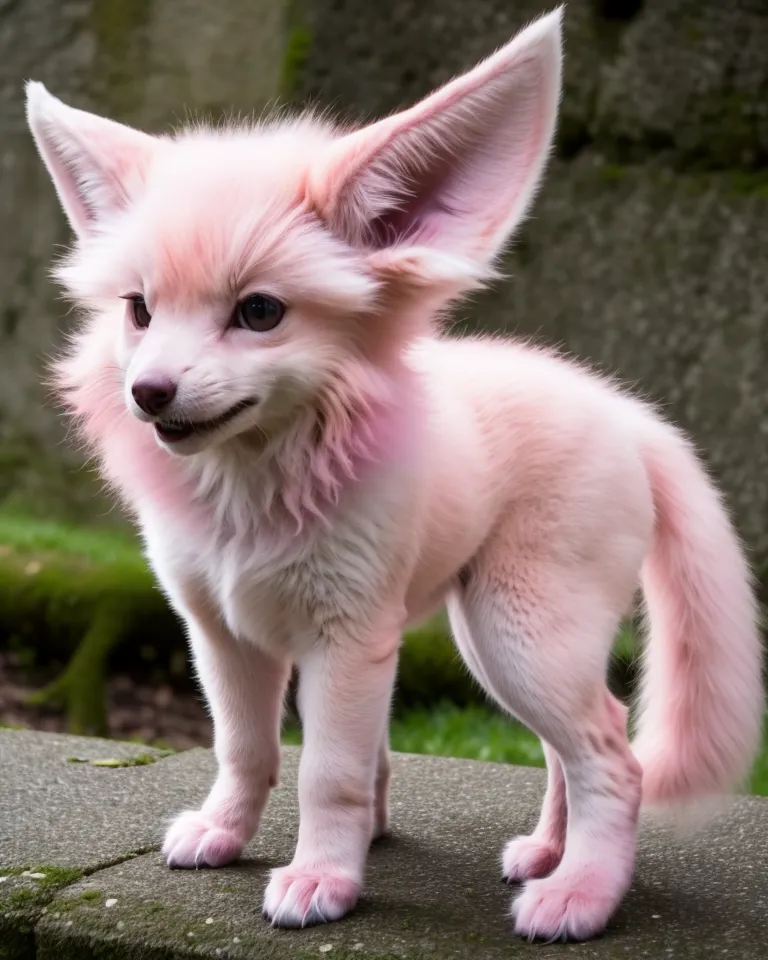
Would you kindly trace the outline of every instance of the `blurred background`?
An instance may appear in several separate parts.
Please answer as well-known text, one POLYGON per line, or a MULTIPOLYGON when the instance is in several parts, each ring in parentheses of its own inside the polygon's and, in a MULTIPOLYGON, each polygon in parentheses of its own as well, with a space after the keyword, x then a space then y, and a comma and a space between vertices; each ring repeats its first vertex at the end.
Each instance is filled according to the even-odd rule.
MULTIPOLYGON (((368 119, 409 103, 494 50, 531 18, 552 8, 541 0, 0 0, 0 567, 0 723, 102 734, 183 748, 210 741, 210 726, 188 665, 183 634, 146 569, 131 531, 77 451, 44 387, 45 365, 74 322, 47 277, 51 259, 68 240, 69 231, 24 123, 22 81, 37 78, 68 103, 156 132, 192 116, 260 113, 269 102, 328 105, 347 119, 368 119)), ((457 328, 500 329, 564 346, 602 369, 615 371, 691 433, 724 489, 753 561, 763 600, 768 596, 768 91, 768 0, 569 0, 565 15, 565 92, 556 155, 541 193, 505 264, 510 280, 456 312, 457 328)), ((399 749, 540 764, 539 744, 526 731, 494 713, 466 675, 440 618, 405 639, 392 742, 399 749)), ((628 623, 618 639, 611 683, 629 695, 636 671, 638 631, 628 623)), ((768 794, 768 751, 758 763, 751 789, 768 794)), ((285 738, 301 736, 291 719, 285 738)))

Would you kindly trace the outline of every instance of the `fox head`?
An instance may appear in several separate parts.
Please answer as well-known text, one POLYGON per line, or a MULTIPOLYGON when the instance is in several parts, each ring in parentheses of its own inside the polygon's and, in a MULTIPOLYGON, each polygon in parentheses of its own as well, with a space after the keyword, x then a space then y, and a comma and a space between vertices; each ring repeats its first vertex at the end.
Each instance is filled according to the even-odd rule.
POLYGON ((64 105, 37 82, 27 85, 29 125, 77 240, 55 274, 88 317, 70 355, 60 366, 60 379, 75 411, 98 433, 113 430, 116 417, 132 416, 165 451, 187 456, 243 437, 266 441, 309 412, 324 410, 320 429, 332 429, 333 403, 348 419, 355 404, 365 405, 402 361, 404 345, 425 334, 442 306, 493 277, 494 260, 530 204, 551 147, 561 86, 561 9, 534 22, 486 61, 405 111, 354 131, 308 116, 223 129, 195 128, 157 137, 64 105))

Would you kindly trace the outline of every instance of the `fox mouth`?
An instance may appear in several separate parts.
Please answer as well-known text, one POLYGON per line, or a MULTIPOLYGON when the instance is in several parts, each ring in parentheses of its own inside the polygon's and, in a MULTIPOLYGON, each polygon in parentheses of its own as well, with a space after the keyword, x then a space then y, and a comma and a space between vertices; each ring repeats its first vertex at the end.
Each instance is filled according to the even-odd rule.
POLYGON ((241 413, 258 402, 254 397, 240 401, 222 414, 215 418, 203 421, 173 420, 164 420, 156 421, 154 425, 156 434, 160 440, 169 444, 176 443, 194 436, 211 433, 232 420, 241 413))

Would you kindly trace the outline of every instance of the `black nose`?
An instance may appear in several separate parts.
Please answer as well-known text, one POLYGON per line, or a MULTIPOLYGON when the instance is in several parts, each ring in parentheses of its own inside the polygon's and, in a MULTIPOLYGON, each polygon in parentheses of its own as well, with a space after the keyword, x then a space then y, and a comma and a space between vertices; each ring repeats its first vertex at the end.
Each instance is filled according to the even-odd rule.
POLYGON ((147 414, 151 416, 158 416, 173 400, 177 391, 176 385, 170 378, 160 375, 148 375, 134 382, 132 389, 132 395, 137 405, 147 414))

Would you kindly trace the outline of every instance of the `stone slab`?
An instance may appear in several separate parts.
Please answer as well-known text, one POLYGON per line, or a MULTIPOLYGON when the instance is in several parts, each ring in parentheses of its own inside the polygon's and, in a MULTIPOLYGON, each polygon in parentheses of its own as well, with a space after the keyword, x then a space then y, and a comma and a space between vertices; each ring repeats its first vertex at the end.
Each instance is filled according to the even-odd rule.
POLYGON ((544 786, 542 770, 428 757, 395 755, 392 800, 393 836, 373 846, 365 895, 354 915, 337 924, 300 931, 272 930, 260 915, 260 902, 269 869, 290 860, 299 823, 296 793, 297 749, 286 749, 282 782, 265 813, 262 831, 238 864, 218 870, 169 871, 156 848, 164 821, 176 811, 203 799, 215 767, 209 751, 195 750, 140 768, 101 769, 67 764, 66 757, 92 748, 93 755, 118 756, 135 748, 102 741, 5 733, 1 738, 4 781, 10 768, 15 787, 1 793, 2 835, 32 836, 31 819, 54 846, 35 848, 35 853, 53 851, 61 863, 87 865, 87 875, 37 901, 35 913, 19 914, 0 902, 0 942, 12 945, 0 957, 51 960, 169 960, 174 957, 281 958, 488 958, 515 956, 602 958, 697 958, 729 956, 750 960, 768 957, 768 800, 742 797, 703 831, 682 840, 657 823, 645 821, 641 830, 636 877, 628 897, 604 936, 586 945, 530 945, 513 937, 506 916, 512 893, 499 880, 498 855, 508 836, 529 830, 535 822, 544 786), (73 803, 68 810, 61 793, 52 817, 57 829, 45 825, 46 770, 73 803), (35 782, 25 790, 16 782, 37 755, 35 782), (134 856, 144 842, 155 846, 150 853, 134 856), (70 777, 83 776, 79 791, 72 788, 70 777))
POLYGON ((0 734, 0 960, 35 957, 34 926, 46 905, 66 885, 107 866, 137 856, 158 846, 164 823, 180 803, 196 805, 206 792, 199 780, 205 770, 211 778, 215 762, 206 750, 167 757, 160 751, 140 745, 91 738, 2 730, 0 734), (90 761, 107 761, 116 764, 135 762, 138 757, 145 762, 140 766, 93 766, 90 761), (188 786, 184 771, 191 763, 198 777, 188 786))
POLYGON ((142 852, 160 842, 163 824, 179 804, 196 804, 206 792, 199 782, 201 777, 211 778, 215 761, 207 751, 198 750, 163 758, 162 752, 143 746, 93 738, 0 730, 0 867, 9 868, 40 864, 91 871, 135 852, 142 852), (159 761, 140 766, 98 767, 87 761, 115 760, 119 762, 141 757, 157 757, 159 761), (189 767, 195 769, 197 779, 191 787, 184 773, 189 767))

